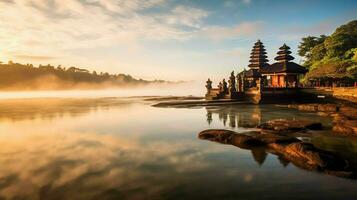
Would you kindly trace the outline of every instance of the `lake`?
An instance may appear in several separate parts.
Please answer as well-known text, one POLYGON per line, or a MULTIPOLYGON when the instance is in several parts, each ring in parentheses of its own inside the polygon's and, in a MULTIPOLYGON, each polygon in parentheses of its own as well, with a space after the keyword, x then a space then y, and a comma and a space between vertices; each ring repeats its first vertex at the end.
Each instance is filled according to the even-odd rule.
MULTIPOLYGON (((264 152, 259 154, 230 145, 226 145, 199 139, 197 134, 202 130, 216 128, 230 129, 242 133, 253 129, 243 127, 253 127, 267 120, 280 118, 297 119, 308 119, 322 122, 325 127, 331 126, 331 119, 314 113, 298 111, 272 105, 243 105, 212 107, 166 108, 152 107, 153 102, 147 101, 139 97, 115 98, 37 98, 0 100, 0 199, 135 199, 292 199, 355 199, 357 195, 357 180, 348 179, 302 169, 271 154, 264 152)), ((322 149, 335 152, 350 159, 353 163, 357 163, 357 138, 337 137, 325 131, 302 139, 322 149)))

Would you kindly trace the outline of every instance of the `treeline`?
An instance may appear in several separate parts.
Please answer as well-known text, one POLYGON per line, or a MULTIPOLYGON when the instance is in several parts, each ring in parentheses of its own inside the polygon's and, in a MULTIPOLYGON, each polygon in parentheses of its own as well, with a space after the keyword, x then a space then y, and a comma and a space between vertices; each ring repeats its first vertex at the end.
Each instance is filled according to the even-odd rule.
POLYGON ((151 81, 140 79, 136 79, 129 75, 123 74, 111 74, 102 72, 98 73, 95 71, 91 72, 85 69, 74 67, 70 67, 66 68, 61 66, 43 65, 36 67, 31 64, 26 64, 26 65, 9 61, 8 64, 0 64, 0 89, 5 90, 18 90, 57 89, 59 90, 64 89, 90 89, 110 87, 115 87, 134 86, 158 83, 166 83, 166 81, 158 80, 151 81))
POLYGON ((357 19, 337 28, 334 33, 329 36, 321 35, 319 37, 311 36, 303 38, 298 48, 299 55, 305 58, 304 66, 309 69, 309 73, 305 76, 305 80, 316 80, 328 83, 337 82, 350 85, 357 81, 357 19))

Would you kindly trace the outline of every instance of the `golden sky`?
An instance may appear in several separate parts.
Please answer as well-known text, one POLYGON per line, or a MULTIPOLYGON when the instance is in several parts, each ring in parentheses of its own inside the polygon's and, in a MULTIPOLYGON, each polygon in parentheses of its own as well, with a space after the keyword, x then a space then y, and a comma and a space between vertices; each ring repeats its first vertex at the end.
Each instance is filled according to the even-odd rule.
POLYGON ((309 35, 329 34, 338 26, 356 17, 356 1, 304 1, 229 0, 186 1, 170 0, 0 0, 0 60, 4 62, 11 60, 22 63, 49 64, 67 66, 76 66, 98 71, 106 71, 112 73, 127 73, 139 78, 152 79, 194 80, 225 76, 232 70, 242 70, 248 63, 251 46, 259 37, 265 44, 271 62, 277 50, 284 42, 291 46, 297 63, 301 59, 295 54, 300 38, 309 35))

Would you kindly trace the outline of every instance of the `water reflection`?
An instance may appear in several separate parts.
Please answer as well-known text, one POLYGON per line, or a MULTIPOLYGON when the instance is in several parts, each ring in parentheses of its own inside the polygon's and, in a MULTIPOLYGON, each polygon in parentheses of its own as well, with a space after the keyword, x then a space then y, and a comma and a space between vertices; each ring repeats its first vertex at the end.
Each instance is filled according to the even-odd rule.
POLYGON ((207 113, 206 116, 207 123, 210 125, 215 119, 223 124, 225 127, 233 129, 238 128, 253 128, 266 121, 274 119, 292 119, 310 120, 312 119, 316 121, 323 122, 325 126, 329 126, 331 123, 331 119, 326 117, 322 117, 315 114, 316 113, 301 112, 290 109, 285 108, 272 105, 244 105, 240 106, 211 106, 205 107, 207 113), (214 117, 217 116, 217 118, 214 117))
MULTIPOLYGON (((251 129, 263 122, 274 119, 307 120, 321 122, 326 127, 331 126, 331 118, 320 116, 312 112, 302 112, 272 105, 250 105, 241 107, 233 106, 220 106, 216 107, 212 106, 206 107, 206 115, 207 123, 210 125, 215 122, 220 123, 226 128, 240 132, 244 129, 244 134, 253 135, 257 132, 248 132, 255 129, 251 129)), ((327 152, 334 157, 339 158, 349 163, 348 169, 356 175, 357 169, 357 141, 357 137, 336 136, 332 131, 325 130, 323 131, 315 131, 298 138, 301 144, 309 144, 318 151, 323 151, 327 152)), ((311 170, 309 167, 299 160, 284 155, 266 147, 246 146, 242 146, 236 143, 236 141, 229 142, 229 139, 222 139, 222 137, 213 138, 208 139, 225 144, 231 144, 240 148, 245 149, 250 151, 253 159, 259 166, 262 166, 266 160, 268 155, 271 154, 276 156, 280 164, 285 168, 291 163, 300 168, 311 170)), ((337 176, 343 176, 347 174, 340 172, 331 171, 326 170, 326 173, 333 174, 337 176)))
POLYGON ((69 98, 39 98, 35 99, 16 99, 0 100, 0 121, 5 120, 15 121, 24 120, 32 120, 37 118, 41 119, 45 119, 49 120, 57 118, 62 118, 67 116, 71 117, 75 117, 83 115, 90 112, 94 112, 100 110, 105 110, 117 106, 127 105, 131 104, 133 99, 115 98, 89 98, 85 99, 77 98, 79 99, 69 98))
POLYGON ((154 197, 185 180, 178 176, 183 173, 187 174, 207 168, 208 163, 203 160, 199 153, 192 148, 192 144, 188 143, 184 146, 180 144, 172 144, 158 143, 147 146, 131 140, 127 140, 107 135, 73 133, 49 134, 33 134, 29 136, 16 135, 6 139, 1 137, 0 162, 0 197, 6 199, 119 199, 145 199, 149 197, 154 197), (173 176, 177 178, 176 183, 172 181, 173 176), (185 150, 187 147, 190 151, 185 150))
MULTIPOLYGON (((290 114, 286 111, 277 109, 270 112, 269 107, 246 106, 241 108, 227 108, 228 114, 221 113, 221 121, 217 111, 225 108, 215 107, 208 113, 206 108, 196 109, 153 108, 140 99, 109 99, 69 99, 48 101, 32 100, 20 102, 1 102, 0 121, 0 199, 131 199, 256 199, 256 194, 265 194, 260 199, 297 199, 297 192, 303 192, 311 198, 327 197, 356 197, 355 183, 329 176, 310 174, 298 169, 283 157, 278 160, 272 158, 271 153, 262 148, 251 149, 251 152, 225 145, 218 145, 197 139, 196 132, 210 128, 224 128, 223 119, 225 118, 227 126, 234 126, 230 121, 235 121, 236 131, 239 127, 238 115, 243 122, 266 118, 290 114), (210 127, 206 121, 210 117, 212 121, 210 127), (291 188, 297 188, 295 192, 291 192, 291 188), (320 185, 312 188, 311 185, 320 185), (279 192, 274 192, 277 187, 279 192)), ((330 140, 324 141, 319 145, 339 149, 340 143, 330 146, 330 140)), ((309 112, 303 115, 297 114, 298 117, 310 117, 309 112)))

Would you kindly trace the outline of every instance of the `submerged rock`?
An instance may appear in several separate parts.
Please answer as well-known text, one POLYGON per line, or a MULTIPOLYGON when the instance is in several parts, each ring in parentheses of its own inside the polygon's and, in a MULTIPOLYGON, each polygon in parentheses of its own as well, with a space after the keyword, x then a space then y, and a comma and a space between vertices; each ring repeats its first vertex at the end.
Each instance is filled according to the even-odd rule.
POLYGON ((332 130, 338 133, 346 135, 356 135, 357 137, 357 109, 354 105, 350 104, 346 105, 328 104, 318 104, 314 103, 316 104, 292 104, 287 106, 290 108, 294 108, 300 110, 310 111, 314 111, 318 113, 318 115, 323 116, 329 116, 333 117, 333 126, 332 130))
POLYGON ((290 108, 294 108, 299 110, 308 111, 314 111, 331 112, 337 112, 339 110, 339 106, 335 104, 324 104, 313 103, 309 104, 292 104, 287 106, 290 108))
POLYGON ((357 135, 357 119, 352 119, 342 114, 338 114, 334 116, 333 125, 333 131, 348 135, 357 135))
POLYGON ((300 131, 309 129, 310 130, 321 130, 322 128, 322 124, 318 122, 314 122, 306 120, 291 120, 281 119, 277 119, 275 120, 271 120, 261 124, 257 127, 265 130, 270 130, 278 132, 284 132, 289 131, 287 132, 296 131, 300 131))
POLYGON ((340 108, 340 112, 339 112, 332 117, 334 117, 333 122, 333 130, 339 133, 349 135, 357 135, 357 109, 353 107, 345 106, 344 106, 340 108))
POLYGON ((357 119, 357 109, 356 107, 348 106, 341 106, 339 112, 339 113, 343 115, 349 119, 357 119))

